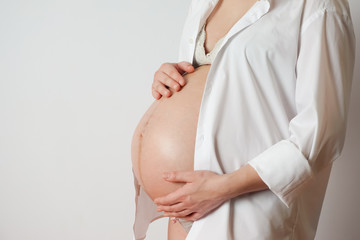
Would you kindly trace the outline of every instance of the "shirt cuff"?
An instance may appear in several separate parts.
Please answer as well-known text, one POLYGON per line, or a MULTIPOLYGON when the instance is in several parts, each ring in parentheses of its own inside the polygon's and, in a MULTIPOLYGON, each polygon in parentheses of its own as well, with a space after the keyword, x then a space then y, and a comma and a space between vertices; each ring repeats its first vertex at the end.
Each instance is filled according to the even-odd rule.
POLYGON ((297 197, 300 193, 302 189, 312 177, 312 172, 308 161, 294 143, 288 140, 281 140, 264 151, 248 162, 257 172, 260 177, 273 193, 277 195, 282 202, 288 207, 297 197))

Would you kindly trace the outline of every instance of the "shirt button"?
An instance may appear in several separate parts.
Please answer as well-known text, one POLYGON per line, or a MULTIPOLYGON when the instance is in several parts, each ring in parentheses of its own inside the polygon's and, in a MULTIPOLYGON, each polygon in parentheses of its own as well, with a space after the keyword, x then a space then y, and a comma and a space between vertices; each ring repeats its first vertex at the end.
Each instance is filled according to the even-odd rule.
POLYGON ((204 135, 202 133, 199 137, 199 143, 202 143, 204 140, 204 135))
POLYGON ((194 40, 191 38, 189 38, 189 43, 192 44, 194 43, 194 40))

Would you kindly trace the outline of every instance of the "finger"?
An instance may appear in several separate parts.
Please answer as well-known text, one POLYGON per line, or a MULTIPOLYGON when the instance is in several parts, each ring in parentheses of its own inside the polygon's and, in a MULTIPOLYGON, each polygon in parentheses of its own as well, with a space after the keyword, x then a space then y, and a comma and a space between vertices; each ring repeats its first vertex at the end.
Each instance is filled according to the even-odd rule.
MULTIPOLYGON (((175 92, 181 89, 181 87, 179 83, 172 78, 172 76, 169 76, 167 73, 159 71, 159 72, 156 73, 154 77, 154 83, 152 84, 158 85, 162 85, 167 88, 170 88, 175 92)), ((177 74, 173 72, 172 72, 171 74, 177 74)), ((174 71, 176 71, 175 69, 174 71)))
POLYGON ((176 71, 171 71, 167 73, 163 73, 163 75, 161 75, 159 80, 165 85, 174 90, 175 91, 179 91, 181 88, 181 84, 178 83, 181 82, 185 81, 179 73, 175 70, 176 71))
POLYGON ((195 221, 199 220, 202 216, 202 214, 197 212, 194 212, 189 215, 185 217, 182 217, 187 221, 195 221))
POLYGON ((178 68, 177 69, 182 75, 185 72, 193 72, 195 69, 193 65, 191 65, 191 63, 184 61, 178 63, 174 66, 178 68))
POLYGON ((154 86, 153 89, 157 91, 157 92, 163 96, 168 97, 172 96, 171 95, 171 91, 169 90, 161 83, 155 84, 154 82, 154 86))
POLYGON ((192 212, 190 210, 186 209, 185 210, 178 212, 164 212, 163 216, 166 217, 171 217, 184 218, 191 214, 192 212))
POLYGON ((185 208, 183 202, 180 202, 169 206, 167 205, 160 205, 157 207, 157 211, 172 212, 179 212, 184 210, 185 208))
POLYGON ((181 202, 182 198, 184 198, 183 196, 183 192, 182 188, 180 188, 175 191, 163 197, 156 198, 154 201, 155 204, 160 205, 173 205, 178 203, 181 202))
POLYGON ((165 172, 163 173, 163 177, 166 181, 173 182, 182 182, 184 183, 193 182, 195 178, 196 174, 194 171, 174 171, 170 172, 165 172))
POLYGON ((185 72, 180 68, 178 67, 176 63, 171 64, 163 65, 162 72, 166 74, 169 78, 173 79, 177 83, 182 86, 184 86, 186 82, 182 75, 185 72))
POLYGON ((154 89, 152 89, 152 95, 156 100, 157 98, 157 100, 161 98, 162 95, 156 90, 154 89))

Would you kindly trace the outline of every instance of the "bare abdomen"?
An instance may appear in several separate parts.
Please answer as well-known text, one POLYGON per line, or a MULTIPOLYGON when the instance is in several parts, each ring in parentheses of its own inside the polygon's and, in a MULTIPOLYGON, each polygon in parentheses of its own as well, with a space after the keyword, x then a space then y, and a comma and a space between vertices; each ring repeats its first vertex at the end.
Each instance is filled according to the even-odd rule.
POLYGON ((170 98, 163 97, 153 102, 140 121, 133 135, 131 147, 131 153, 133 168, 136 177, 140 184, 148 195, 153 199, 166 195, 180 187, 183 183, 170 183, 162 179, 162 173, 166 171, 188 171, 193 170, 196 133, 199 111, 204 87, 210 65, 204 65, 195 69, 194 73, 189 73, 184 76, 187 83, 179 92, 173 92, 170 98))

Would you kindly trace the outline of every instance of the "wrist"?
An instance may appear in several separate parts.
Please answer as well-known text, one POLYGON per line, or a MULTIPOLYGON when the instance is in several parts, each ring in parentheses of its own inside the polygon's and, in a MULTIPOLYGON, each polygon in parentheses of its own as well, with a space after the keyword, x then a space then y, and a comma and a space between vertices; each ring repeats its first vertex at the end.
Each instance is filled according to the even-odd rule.
POLYGON ((221 191, 224 198, 229 199, 233 198, 246 193, 264 190, 269 187, 264 183, 255 170, 252 166, 248 164, 231 173, 226 174, 222 175, 223 179, 222 187, 221 191))
POLYGON ((229 199, 236 197, 242 194, 242 182, 243 180, 241 175, 236 173, 238 172, 236 171, 234 171, 234 172, 226 174, 224 174, 224 184, 223 193, 226 198, 229 199))
POLYGON ((237 196, 241 194, 239 194, 237 188, 235 185, 236 182, 238 186, 240 184, 238 179, 236 179, 234 172, 232 173, 223 174, 221 177, 221 185, 219 189, 220 189, 221 196, 224 200, 228 200, 237 196))

